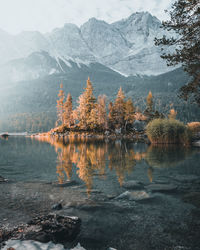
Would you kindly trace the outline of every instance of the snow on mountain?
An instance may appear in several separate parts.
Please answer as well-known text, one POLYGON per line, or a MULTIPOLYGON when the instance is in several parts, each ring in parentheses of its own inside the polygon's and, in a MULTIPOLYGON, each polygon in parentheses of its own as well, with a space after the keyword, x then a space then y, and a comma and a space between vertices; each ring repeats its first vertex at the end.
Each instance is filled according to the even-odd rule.
POLYGON ((81 26, 81 33, 83 38, 88 45, 89 47, 96 57, 98 61, 104 64, 109 65, 111 61, 112 63, 114 60, 114 62, 118 61, 120 57, 124 55, 127 51, 129 44, 124 38, 121 34, 120 32, 107 23, 103 21, 98 20, 94 18, 92 18, 87 22, 81 26))
MULTIPOLYGON (((21 59, 21 64, 26 62, 26 57, 35 52, 45 51, 49 53, 50 57, 54 58, 57 66, 49 68, 49 65, 41 64, 41 58, 37 57, 39 61, 38 67, 34 66, 34 73, 31 72, 30 78, 36 78, 46 74, 54 74, 60 70, 63 71, 61 61, 68 67, 72 67, 73 62, 78 67, 92 63, 100 63, 112 69, 125 75, 133 75, 137 74, 144 75, 157 75, 175 69, 167 66, 165 61, 160 58, 160 49, 154 45, 154 37, 160 37, 167 33, 161 29, 161 23, 158 19, 147 12, 137 12, 127 18, 111 24, 109 24, 104 21, 93 18, 89 19, 88 22, 84 23, 80 28, 74 24, 65 24, 64 27, 55 29, 51 33, 45 34, 38 32, 23 32, 17 35, 13 36, 1 30, 0 31, 0 65, 4 64, 14 59, 21 59)), ((12 61, 13 71, 16 70, 15 77, 16 80, 20 74, 18 72, 20 66, 14 67, 14 62, 12 61)), ((30 72, 27 71, 26 79, 30 72)), ((24 70, 27 68, 25 64, 24 70)), ((23 67, 20 68, 21 72, 23 67)), ((19 78, 24 78, 20 76, 19 78)))
POLYGON ((49 42, 49 51, 53 53, 57 53, 58 55, 63 56, 66 58, 72 57, 71 58, 83 60, 88 61, 96 61, 91 50, 90 50, 82 37, 80 30, 75 24, 65 24, 63 28, 53 30, 52 32, 46 35, 46 37, 49 42))

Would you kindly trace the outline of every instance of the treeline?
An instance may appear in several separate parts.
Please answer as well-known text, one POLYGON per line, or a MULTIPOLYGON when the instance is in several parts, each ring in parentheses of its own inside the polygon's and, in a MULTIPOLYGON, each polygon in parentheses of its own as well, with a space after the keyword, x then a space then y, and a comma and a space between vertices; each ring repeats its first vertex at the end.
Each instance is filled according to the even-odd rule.
POLYGON ((70 130, 76 129, 83 130, 92 130, 96 131, 115 130, 126 131, 132 129, 134 121, 137 120, 149 121, 155 118, 161 118, 164 116, 154 109, 153 98, 151 91, 149 93, 146 100, 146 110, 142 113, 138 108, 134 107, 132 99, 130 98, 127 99, 121 87, 120 88, 114 101, 107 104, 107 99, 105 95, 101 95, 97 98, 94 96, 92 83, 88 77, 86 88, 83 93, 79 97, 77 102, 78 106, 73 110, 72 97, 69 92, 65 100, 65 94, 63 90, 63 85, 61 84, 57 102, 57 114, 58 118, 57 122, 57 126, 61 126, 70 130))
POLYGON ((23 113, 11 115, 7 117, 0 117, 0 131, 3 132, 24 132, 26 131, 31 133, 40 132, 45 132, 49 130, 53 127, 55 126, 56 118, 56 113, 54 112, 43 112, 39 113, 23 113))

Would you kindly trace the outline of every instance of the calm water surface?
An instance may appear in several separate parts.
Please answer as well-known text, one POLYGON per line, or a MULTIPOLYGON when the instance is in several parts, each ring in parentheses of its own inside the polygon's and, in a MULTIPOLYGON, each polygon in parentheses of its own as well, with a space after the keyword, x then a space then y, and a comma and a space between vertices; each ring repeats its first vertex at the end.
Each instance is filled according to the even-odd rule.
POLYGON ((7 178, 9 182, 0 184, 0 224, 8 224, 24 222, 32 216, 40 212, 51 212, 51 205, 62 200, 64 207, 61 213, 68 215, 76 215, 81 218, 83 224, 81 234, 77 240, 87 249, 107 249, 111 247, 118 249, 143 249, 200 249, 199 233, 200 229, 200 150, 196 148, 189 148, 178 146, 156 147, 124 141, 101 142, 93 141, 82 142, 74 141, 61 141, 45 138, 8 137, 8 140, 0 139, 0 176, 7 178), (130 189, 125 185, 132 180, 142 182, 139 191, 148 193, 153 199, 137 201, 126 196, 122 199, 118 199, 118 196, 128 191, 130 195, 135 195, 135 188, 130 189), (170 192, 162 192, 159 187, 164 184, 170 190, 171 184, 177 188, 170 192), (158 190, 153 192, 149 188, 151 184, 158 185, 158 190))
POLYGON ((102 190, 107 186, 115 188, 120 187, 126 181, 133 178, 147 183, 162 178, 170 178, 178 174, 195 175, 200 176, 200 150, 193 148, 186 148, 178 146, 158 147, 149 146, 145 144, 138 144, 124 141, 106 142, 69 142, 58 141, 46 138, 36 139, 21 137, 11 137, 7 140, 0 139, 0 175, 8 179, 16 181, 28 182, 33 181, 37 182, 48 181, 56 181, 61 184, 69 180, 75 180, 85 185, 88 191, 97 187, 102 190))

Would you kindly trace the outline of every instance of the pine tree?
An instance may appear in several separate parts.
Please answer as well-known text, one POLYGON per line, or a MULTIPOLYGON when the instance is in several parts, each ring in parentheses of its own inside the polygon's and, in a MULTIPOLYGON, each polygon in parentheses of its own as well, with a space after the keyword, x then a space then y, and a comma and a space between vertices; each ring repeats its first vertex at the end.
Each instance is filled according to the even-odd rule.
POLYGON ((193 99, 200 107, 200 42, 200 4, 199 0, 177 0, 172 4, 172 8, 169 13, 170 15, 170 19, 162 23, 164 29, 170 31, 170 30, 174 31, 178 35, 168 38, 164 35, 161 39, 155 38, 155 44, 162 47, 163 52, 164 50, 164 46, 167 50, 160 56, 167 61, 168 66, 182 64, 184 70, 192 76, 190 82, 185 85, 181 88, 181 97, 187 100, 191 96, 195 99, 193 99), (174 48, 170 54, 168 51, 170 46, 176 48, 174 51, 174 48))
POLYGON ((64 123, 64 98, 65 98, 63 89, 63 85, 61 82, 60 86, 60 90, 58 95, 59 99, 57 101, 57 125, 61 124, 62 126, 64 123))
POLYGON ((69 129, 74 123, 73 112, 72 97, 70 93, 69 93, 66 100, 64 104, 64 115, 63 113, 64 121, 64 125, 66 125, 69 129))
POLYGON ((126 101, 125 106, 125 118, 124 116, 125 122, 125 130, 127 129, 127 125, 129 125, 133 124, 133 123, 135 119, 135 108, 134 108, 132 100, 130 98, 126 101))

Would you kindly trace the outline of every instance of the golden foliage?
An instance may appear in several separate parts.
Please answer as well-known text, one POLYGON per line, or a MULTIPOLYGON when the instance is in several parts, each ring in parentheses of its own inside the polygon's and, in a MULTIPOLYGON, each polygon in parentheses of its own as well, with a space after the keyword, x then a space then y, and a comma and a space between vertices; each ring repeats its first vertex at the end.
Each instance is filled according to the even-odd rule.
POLYGON ((200 132, 200 122, 191 122, 187 124, 188 127, 192 132, 197 133, 195 132, 200 132))

